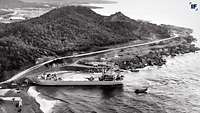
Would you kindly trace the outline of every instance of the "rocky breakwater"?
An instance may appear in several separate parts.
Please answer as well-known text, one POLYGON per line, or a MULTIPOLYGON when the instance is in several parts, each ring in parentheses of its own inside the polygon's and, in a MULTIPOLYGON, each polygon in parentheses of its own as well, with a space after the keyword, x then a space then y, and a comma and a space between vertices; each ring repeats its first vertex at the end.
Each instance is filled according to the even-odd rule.
POLYGON ((178 37, 172 40, 173 41, 162 42, 155 44, 149 45, 147 50, 143 50, 146 51, 148 50, 149 51, 144 53, 146 54, 139 54, 131 56, 131 59, 130 57, 127 59, 119 59, 115 61, 119 66, 120 68, 134 72, 139 72, 138 68, 143 68, 147 66, 161 66, 165 64, 166 62, 166 57, 174 57, 178 55, 194 52, 200 50, 200 48, 196 47, 195 44, 193 44, 191 43, 197 40, 191 36, 187 36, 185 37, 178 37))

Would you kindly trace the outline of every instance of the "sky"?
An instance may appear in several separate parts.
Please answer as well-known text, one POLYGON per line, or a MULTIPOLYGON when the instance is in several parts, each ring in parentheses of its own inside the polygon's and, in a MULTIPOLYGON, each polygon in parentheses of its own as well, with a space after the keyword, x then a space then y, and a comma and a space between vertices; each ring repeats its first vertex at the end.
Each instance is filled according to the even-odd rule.
POLYGON ((114 13, 120 11, 126 15, 134 19, 140 19, 149 21, 158 24, 167 24, 180 26, 187 27, 194 29, 195 34, 194 35, 200 39, 200 0, 113 0, 119 2, 116 4, 92 4, 90 5, 102 6, 105 8, 103 9, 94 9, 96 12, 105 15, 109 15, 114 13), (198 11, 192 10, 190 6, 189 2, 195 3, 198 5, 199 9, 198 11))

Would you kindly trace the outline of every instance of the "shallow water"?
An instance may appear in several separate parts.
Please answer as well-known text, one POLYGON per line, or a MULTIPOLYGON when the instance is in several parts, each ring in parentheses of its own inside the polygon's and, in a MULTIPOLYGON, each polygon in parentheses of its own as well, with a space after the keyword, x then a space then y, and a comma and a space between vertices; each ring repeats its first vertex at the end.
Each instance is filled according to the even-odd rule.
MULTIPOLYGON (((143 69, 138 73, 131 73, 129 72, 125 73, 125 77, 124 84, 123 88, 106 88, 70 87, 53 87, 49 88, 43 87, 37 87, 36 89, 44 96, 49 96, 55 99, 59 99, 62 103, 55 106, 54 109, 55 113, 90 113, 94 111, 98 113, 200 113, 200 54, 199 52, 196 53, 191 53, 174 57, 175 58, 167 57, 167 64, 161 67, 147 67, 143 69), (135 88, 149 86, 148 94, 136 95, 134 92, 135 88)), ((117 11, 121 11, 132 18, 139 19, 149 20, 155 23, 171 24, 188 27, 194 29, 194 34, 197 39, 200 34, 200 24, 196 21, 200 19, 200 12, 195 12, 191 11, 188 7, 188 1, 176 0, 163 1, 157 0, 147 2, 143 0, 134 0, 129 3, 128 4, 128 0, 119 0, 119 4, 110 4, 104 5, 102 4, 97 6, 104 6, 104 9, 94 9, 99 13, 107 15, 113 13, 117 11)), ((200 45, 198 38, 197 45, 200 45)))

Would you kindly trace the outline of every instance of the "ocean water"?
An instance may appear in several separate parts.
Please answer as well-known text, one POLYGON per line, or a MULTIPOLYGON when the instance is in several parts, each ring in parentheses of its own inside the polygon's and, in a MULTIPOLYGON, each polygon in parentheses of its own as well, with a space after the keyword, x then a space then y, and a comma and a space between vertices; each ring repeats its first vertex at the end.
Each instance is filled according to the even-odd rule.
POLYGON ((187 54, 173 58, 167 58, 167 64, 161 67, 147 67, 143 69, 138 73, 134 73, 128 72, 125 75, 124 86, 121 88, 103 88, 95 87, 91 88, 87 87, 41 87, 37 87, 37 91, 41 93, 41 95, 48 97, 54 100, 61 100, 61 103, 54 107, 55 113, 92 113, 92 111, 99 113, 199 113, 200 111, 200 66, 196 63, 198 58, 200 57, 200 53, 191 53, 187 54), (149 85, 149 89, 147 94, 138 95, 134 93, 134 89, 149 85))
MULTIPOLYGON (((102 88, 94 87, 96 88, 82 87, 36 87, 36 89, 42 96, 50 98, 53 100, 57 100, 61 101, 52 108, 55 113, 200 113, 200 52, 181 55, 172 58, 167 56, 167 62, 165 66, 159 67, 148 67, 141 69, 139 73, 135 73, 127 72, 125 74, 124 86, 121 88, 102 88), (148 94, 135 95, 134 90, 137 88, 144 87, 149 86, 148 94)), ((159 23, 176 25, 180 26, 187 27, 194 29, 194 35, 198 40, 195 45, 200 46, 199 39, 200 41, 200 22, 197 21, 200 20, 200 10, 198 11, 191 10, 189 4, 189 0, 122 0, 118 0, 119 3, 115 4, 90 4, 92 5, 103 6, 105 9, 95 9, 95 11, 102 14, 107 15, 120 11, 131 18, 138 19, 148 20, 155 23, 160 24, 159 23)))

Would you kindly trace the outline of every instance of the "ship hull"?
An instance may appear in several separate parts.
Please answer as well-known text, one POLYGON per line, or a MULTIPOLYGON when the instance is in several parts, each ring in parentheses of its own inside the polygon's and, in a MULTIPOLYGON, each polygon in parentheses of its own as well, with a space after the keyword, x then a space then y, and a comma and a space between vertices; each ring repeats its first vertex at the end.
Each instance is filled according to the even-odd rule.
POLYGON ((35 81, 34 84, 44 86, 118 86, 123 85, 123 83, 119 81, 60 81, 44 80, 37 80, 39 81, 35 81))

